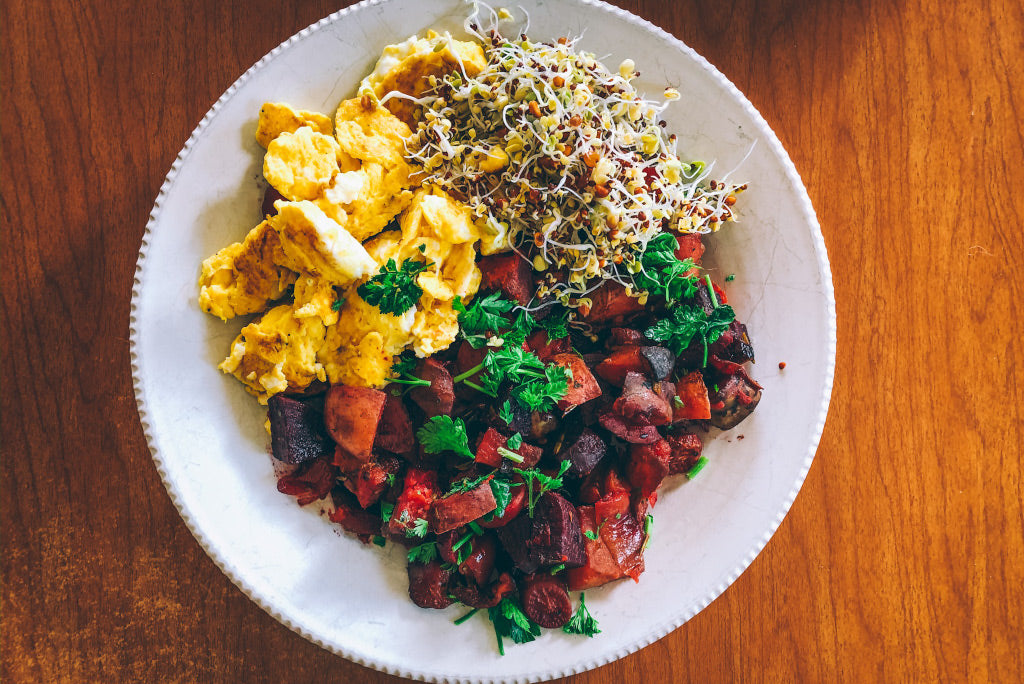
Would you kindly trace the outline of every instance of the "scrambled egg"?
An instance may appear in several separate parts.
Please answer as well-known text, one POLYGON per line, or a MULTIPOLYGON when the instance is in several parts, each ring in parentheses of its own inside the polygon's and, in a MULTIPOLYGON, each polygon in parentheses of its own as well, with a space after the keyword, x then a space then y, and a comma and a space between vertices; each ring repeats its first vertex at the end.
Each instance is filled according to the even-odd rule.
POLYGON ((219 368, 240 380, 262 403, 277 392, 300 391, 317 381, 376 387, 388 383, 395 356, 410 348, 422 358, 443 350, 453 343, 459 330, 453 298, 472 299, 482 276, 475 263, 477 247, 488 235, 479 229, 469 208, 437 189, 416 188, 416 175, 405 156, 414 110, 405 99, 391 99, 386 109, 377 100, 391 88, 418 94, 430 78, 459 67, 476 74, 484 65, 481 47, 432 35, 387 48, 374 73, 364 80, 360 97, 342 102, 333 118, 274 102, 262 106, 255 137, 266 150, 263 168, 265 178, 286 199, 275 204, 276 213, 257 225, 241 242, 230 245, 202 262, 199 302, 202 309, 225 320, 240 315, 265 312, 243 328, 219 368), (357 289, 391 258, 400 263, 410 257, 430 264, 416 279, 424 292, 415 306, 400 316, 384 314, 361 299, 357 289))
MULTIPOLYGON (((482 48, 478 43, 458 41, 431 31, 423 38, 413 36, 401 43, 387 46, 378 61, 373 72, 362 80, 359 93, 371 93, 382 99, 388 92, 396 91, 412 97, 418 97, 430 89, 430 77, 436 78, 460 69, 468 76, 476 76, 487 64, 482 48)), ((388 98, 385 106, 400 119, 410 126, 414 126, 418 111, 418 105, 410 99, 399 97, 388 98)))

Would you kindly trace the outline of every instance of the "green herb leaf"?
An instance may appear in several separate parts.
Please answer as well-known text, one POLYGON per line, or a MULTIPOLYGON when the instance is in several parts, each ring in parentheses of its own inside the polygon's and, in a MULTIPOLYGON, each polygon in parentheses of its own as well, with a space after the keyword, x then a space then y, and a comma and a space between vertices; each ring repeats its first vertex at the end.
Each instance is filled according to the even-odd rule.
POLYGON ((464 335, 473 335, 495 333, 500 329, 506 327, 508 323, 503 314, 510 311, 516 306, 516 302, 503 299, 500 292, 496 292, 481 299, 477 299, 467 308, 463 303, 460 297, 456 297, 452 307, 459 313, 458 320, 461 329, 464 335))
POLYGON ((382 502, 380 506, 380 513, 381 517, 384 522, 388 522, 392 515, 394 507, 394 503, 382 502))
POLYGON ((585 601, 584 594, 580 593, 580 606, 571 618, 562 628, 565 633, 585 635, 591 637, 601 632, 596 621, 585 606, 585 601))
POLYGON ((566 460, 561 462, 559 470, 555 476, 548 476, 535 468, 525 469, 513 468, 513 471, 522 477, 526 486, 528 513, 529 517, 533 517, 536 501, 546 492, 563 487, 563 476, 572 464, 566 460))
POLYGON ((412 526, 405 531, 406 537, 418 537, 422 538, 426 536, 429 528, 429 524, 427 520, 423 518, 416 518, 414 521, 412 526))
POLYGON ((521 434, 517 432, 510 437, 507 441, 506 445, 509 449, 514 450, 519 449, 523 443, 523 439, 521 434))
POLYGON ((474 608, 462 616, 453 621, 455 625, 461 625, 477 613, 479 609, 474 608))
POLYGON ((493 473, 486 473, 476 478, 463 478, 465 479, 454 481, 445 496, 457 493, 465 492, 474 489, 486 480, 492 477, 493 473))
POLYGON ((634 275, 634 281, 639 288, 646 290, 652 295, 663 296, 669 303, 690 297, 696 292, 698 278, 690 273, 696 266, 692 259, 680 260, 675 254, 678 244, 675 234, 664 232, 651 239, 647 244, 641 259, 642 270, 634 275))
POLYGON ((433 264, 417 261, 411 258, 405 260, 399 269, 394 259, 389 259, 381 268, 379 272, 357 288, 358 294, 368 303, 377 307, 383 313, 399 316, 403 314, 415 305, 423 291, 416 281, 416 277, 433 264))
POLYGON ((453 419, 449 416, 444 415, 433 417, 417 431, 417 438, 427 453, 438 453, 446 451, 452 451, 471 459, 475 458, 473 452, 469 449, 468 438, 465 425, 461 418, 453 419))
POLYGON ((646 550, 650 540, 653 527, 654 519, 652 514, 647 514, 645 518, 643 533, 645 538, 643 543, 642 550, 646 550))
POLYGON ((548 336, 549 340, 553 340, 568 337, 569 333, 568 328, 568 317, 569 313, 568 309, 561 308, 557 313, 553 312, 541 320, 537 321, 537 325, 546 331, 548 336))
POLYGON ((499 416, 508 426, 513 422, 514 416, 510 401, 505 399, 499 411, 499 416))
POLYGON ((438 557, 437 544, 435 540, 418 545, 411 548, 407 554, 407 558, 408 562, 428 563, 438 557))
POLYGON ((554 566, 549 570, 550 575, 554 576, 566 568, 565 562, 554 566))
POLYGON ((535 640, 541 633, 540 627, 526 616, 518 605, 511 599, 505 598, 497 606, 488 609, 488 616, 493 624, 498 642, 499 652, 504 656, 504 648, 502 642, 503 637, 511 638, 515 643, 525 643, 535 640))
POLYGON ((700 305, 680 305, 672 309, 669 316, 661 320, 645 331, 645 335, 651 340, 664 342, 676 354, 682 354, 695 339, 704 345, 704 365, 706 365, 707 347, 718 340, 736 317, 732 306, 722 305, 714 309, 710 315, 706 314, 700 305))
POLYGON ((333 311, 339 311, 345 303, 345 298, 338 298, 333 302, 331 307, 333 311))
POLYGON ((598 540, 599 534, 594 530, 588 530, 583 533, 588 539, 593 540, 598 540))
POLYGON ((495 509, 492 513, 492 519, 500 518, 504 513, 511 498, 510 483, 506 480, 496 478, 491 480, 490 485, 497 505, 495 509))
POLYGON ((383 548, 386 544, 386 539, 382 536, 374 536, 372 539, 373 544, 383 548))

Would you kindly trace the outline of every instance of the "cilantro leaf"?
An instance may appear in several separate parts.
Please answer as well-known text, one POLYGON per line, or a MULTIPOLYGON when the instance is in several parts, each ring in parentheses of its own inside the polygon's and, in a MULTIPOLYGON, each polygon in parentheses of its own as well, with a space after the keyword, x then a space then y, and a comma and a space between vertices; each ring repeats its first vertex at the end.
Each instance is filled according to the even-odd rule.
POLYGON ((585 606, 584 593, 580 593, 580 606, 571 618, 562 628, 565 633, 572 634, 578 634, 591 637, 601 632, 596 621, 585 606))
POLYGON ((392 503, 382 502, 380 506, 380 514, 383 522, 388 522, 392 515, 395 505, 392 503))
POLYGON ((438 556, 436 541, 431 541, 412 547, 407 554, 407 561, 412 562, 427 563, 437 558, 438 556))
POLYGON ((475 457, 469 447, 466 426, 461 418, 454 419, 445 415, 431 417, 417 432, 417 438, 427 453, 439 453, 445 451, 452 451, 471 459, 475 457))
POLYGON ((413 523, 411 528, 406 529, 405 534, 407 538, 413 536, 421 538, 425 537, 428 531, 429 522, 423 518, 417 518, 413 523))
POLYGON ((358 294, 368 303, 377 307, 383 313, 388 313, 398 316, 403 314, 416 304, 423 292, 422 288, 416 283, 416 277, 433 264, 417 261, 411 258, 405 260, 399 269, 394 259, 389 259, 381 268, 379 272, 357 288, 358 294))
POLYGON ((500 518, 504 514, 511 497, 510 483, 506 480, 496 478, 491 480, 490 485, 497 505, 495 509, 492 513, 492 519, 500 518))
POLYGON ((678 244, 675 234, 664 232, 649 241, 641 258, 642 270, 634 275, 634 282, 640 288, 648 291, 651 295, 662 296, 670 302, 690 297, 696 292, 698 277, 690 273, 696 266, 692 259, 681 260, 674 254, 678 244))

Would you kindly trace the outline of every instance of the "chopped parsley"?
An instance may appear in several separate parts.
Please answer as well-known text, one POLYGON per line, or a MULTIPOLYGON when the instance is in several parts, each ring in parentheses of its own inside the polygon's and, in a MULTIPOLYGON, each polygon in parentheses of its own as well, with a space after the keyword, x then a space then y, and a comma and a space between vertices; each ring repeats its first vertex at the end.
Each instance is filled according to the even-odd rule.
POLYGON ((549 476, 534 468, 526 469, 513 468, 513 471, 523 478, 527 493, 528 516, 532 518, 534 514, 534 508, 537 501, 545 492, 563 487, 562 477, 570 466, 570 462, 566 460, 561 462, 559 470, 555 476, 549 476))
POLYGON ((424 292, 416 281, 417 276, 433 264, 410 259, 406 259, 399 268, 394 259, 389 259, 381 268, 379 272, 357 288, 358 294, 368 303, 377 307, 382 313, 400 316, 413 307, 424 292))
POLYGON ((515 602, 508 598, 504 598, 497 606, 488 609, 488 616, 494 627, 499 653, 504 656, 503 638, 509 638, 516 643, 527 643, 533 641, 541 632, 541 628, 529 618, 515 602))
POLYGON ((651 295, 664 297, 669 303, 691 297, 696 292, 698 279, 692 272, 696 265, 691 258, 681 260, 674 254, 678 244, 675 234, 664 232, 649 240, 641 259, 642 270, 633 276, 637 286, 645 290, 651 295))
POLYGON ((707 364, 708 347, 720 338, 735 318, 735 313, 731 306, 725 305, 717 306, 709 316, 700 305, 679 305, 672 309, 670 315, 646 330, 645 335, 651 340, 663 342, 677 355, 682 354, 691 344, 695 338, 703 345, 704 353, 703 367, 707 364))
POLYGON ((413 536, 421 538, 425 537, 429 528, 429 524, 427 520, 423 518, 418 518, 413 521, 413 525, 405 531, 406 537, 413 537, 413 536))

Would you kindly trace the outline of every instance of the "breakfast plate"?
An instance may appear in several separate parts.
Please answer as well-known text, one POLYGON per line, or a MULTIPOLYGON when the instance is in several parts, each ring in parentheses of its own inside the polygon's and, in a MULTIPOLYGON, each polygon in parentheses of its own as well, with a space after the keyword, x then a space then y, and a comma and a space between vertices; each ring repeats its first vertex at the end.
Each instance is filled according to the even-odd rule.
POLYGON ((469 7, 459 0, 362 2, 319 21, 280 45, 241 76, 215 104, 185 144, 160 191, 140 249, 131 313, 131 357, 139 413, 152 454, 169 494, 201 546, 243 592, 282 623, 330 651, 382 671, 428 681, 526 682, 565 676, 608 663, 665 636, 709 604, 739 576, 769 540, 796 497, 816 451, 831 395, 836 339, 835 309, 828 259, 815 214, 797 172, 771 129, 743 95, 705 60, 670 35, 622 10, 588 0, 535 0, 522 3, 534 40, 582 35, 580 46, 612 65, 631 58, 639 69, 638 90, 655 95, 669 85, 683 94, 664 114, 685 156, 710 162, 748 183, 737 222, 706 240, 705 266, 720 280, 730 274, 729 300, 748 327, 758 355, 752 375, 766 389, 757 411, 734 431, 709 435, 704 452, 710 462, 696 480, 668 484, 658 499, 656 524, 640 582, 622 581, 587 591, 587 604, 602 629, 593 639, 552 632, 535 641, 496 652, 493 633, 482 619, 454 625, 462 609, 423 610, 408 602, 404 551, 393 543, 382 550, 344 535, 316 511, 278 493, 265 430, 266 411, 216 367, 245 321, 219 322, 196 305, 198 265, 219 247, 242 238, 260 218, 262 152, 254 138, 257 114, 265 100, 283 101, 313 111, 331 111, 354 91, 384 47, 431 28, 459 34, 469 7))

